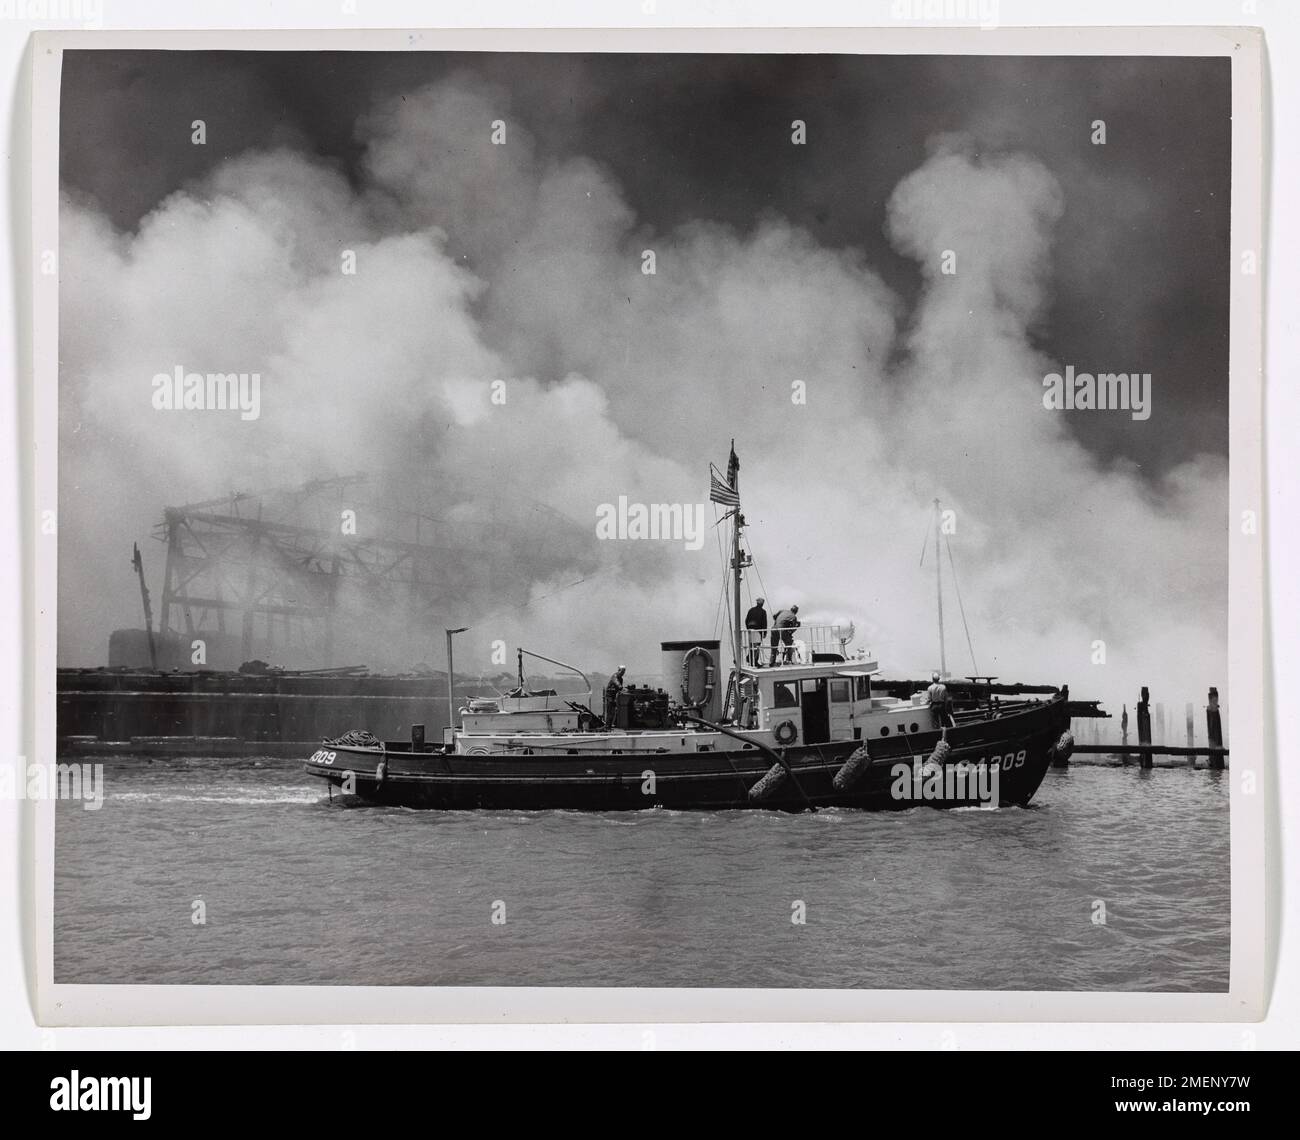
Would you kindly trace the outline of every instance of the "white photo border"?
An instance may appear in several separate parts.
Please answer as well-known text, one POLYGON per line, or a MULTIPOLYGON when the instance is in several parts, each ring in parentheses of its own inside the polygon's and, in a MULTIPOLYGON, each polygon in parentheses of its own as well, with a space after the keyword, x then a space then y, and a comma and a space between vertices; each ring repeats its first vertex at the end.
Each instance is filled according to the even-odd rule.
MULTIPOLYGON (((605 29, 36 32, 28 49, 32 99, 32 266, 59 244, 58 141, 62 53, 67 50, 386 51, 688 53, 1214 56, 1232 58, 1232 156, 1229 423, 1229 687, 1233 702, 1233 757, 1249 758, 1229 767, 1231 871, 1230 981, 1227 993, 1197 994, 1083 992, 513 987, 58 985, 53 977, 54 800, 23 802, 30 875, 24 916, 38 1022, 48 1026, 84 1025, 780 1022, 928 1021, 1227 1022, 1261 1020, 1276 954, 1275 933, 1266 923, 1268 876, 1279 872, 1266 861, 1266 827, 1277 818, 1274 740, 1265 730, 1263 525, 1243 534, 1243 511, 1264 518, 1263 475, 1262 275, 1240 272, 1241 253, 1263 250, 1263 37, 1260 29, 1220 27, 887 28, 605 29)), ((41 758, 55 755, 57 540, 34 524, 58 502, 58 277, 30 275, 33 321, 28 434, 28 598, 27 755, 41 758)))

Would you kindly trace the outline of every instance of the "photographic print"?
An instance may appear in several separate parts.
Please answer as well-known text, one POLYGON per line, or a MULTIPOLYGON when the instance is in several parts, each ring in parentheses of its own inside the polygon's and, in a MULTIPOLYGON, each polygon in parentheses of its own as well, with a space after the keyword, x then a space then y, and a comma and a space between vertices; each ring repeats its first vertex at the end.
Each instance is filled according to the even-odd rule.
POLYGON ((1258 279, 1258 40, 1239 31, 934 33, 672 36, 467 34, 282 39, 47 36, 37 93, 41 273, 36 415, 50 442, 35 503, 44 520, 42 739, 25 778, 47 827, 47 988, 350 987, 567 990, 794 992, 829 991, 829 1012, 860 992, 969 993, 1077 995, 1208 995, 1207 1018, 1254 1008, 1262 936, 1257 885, 1239 892, 1240 860, 1259 862, 1260 670, 1258 279))

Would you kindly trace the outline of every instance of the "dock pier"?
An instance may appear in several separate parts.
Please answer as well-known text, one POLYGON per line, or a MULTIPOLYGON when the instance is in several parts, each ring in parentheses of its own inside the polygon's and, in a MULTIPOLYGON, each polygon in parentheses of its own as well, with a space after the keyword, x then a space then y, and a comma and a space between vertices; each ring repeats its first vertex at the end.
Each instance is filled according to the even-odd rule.
MULTIPOLYGON (((1117 757, 1126 762, 1136 755, 1141 768, 1148 769, 1154 767, 1154 758, 1158 756, 1185 757, 1193 764, 1198 756, 1205 756, 1209 770, 1224 770, 1229 750, 1223 743, 1222 717, 1217 686, 1209 689, 1206 710, 1206 745, 1196 744, 1193 704, 1186 703, 1186 744, 1153 743, 1150 692, 1148 686, 1142 686, 1136 708, 1137 744, 1129 744, 1126 717, 1122 723, 1123 740, 1120 744, 1094 742, 1075 744, 1074 755, 1103 755, 1117 757)), ((1157 720, 1163 735, 1166 728, 1163 706, 1157 705, 1157 720)))

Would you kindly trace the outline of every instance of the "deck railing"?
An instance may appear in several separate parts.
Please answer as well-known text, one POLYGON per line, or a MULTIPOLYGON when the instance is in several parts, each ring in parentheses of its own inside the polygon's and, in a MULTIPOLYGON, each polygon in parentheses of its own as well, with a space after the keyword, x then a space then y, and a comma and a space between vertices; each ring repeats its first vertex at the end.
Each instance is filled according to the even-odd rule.
POLYGON ((791 629, 769 626, 762 630, 745 630, 743 641, 747 663, 764 666, 772 664, 775 653, 775 664, 808 664, 814 660, 814 655, 827 654, 838 654, 847 659, 863 650, 850 650, 855 634, 854 625, 802 624, 791 629))

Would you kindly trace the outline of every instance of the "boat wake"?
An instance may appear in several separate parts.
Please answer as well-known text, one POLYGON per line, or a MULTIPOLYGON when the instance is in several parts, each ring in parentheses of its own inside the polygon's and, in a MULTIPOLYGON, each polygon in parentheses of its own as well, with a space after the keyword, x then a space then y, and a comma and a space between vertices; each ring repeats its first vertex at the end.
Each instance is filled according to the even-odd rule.
POLYGON ((227 792, 186 793, 154 791, 139 791, 111 794, 106 798, 115 803, 206 803, 256 806, 261 805, 310 804, 320 801, 319 793, 315 789, 307 788, 287 787, 276 791, 233 789, 227 792))

